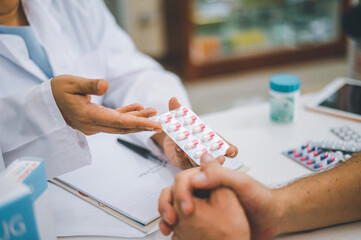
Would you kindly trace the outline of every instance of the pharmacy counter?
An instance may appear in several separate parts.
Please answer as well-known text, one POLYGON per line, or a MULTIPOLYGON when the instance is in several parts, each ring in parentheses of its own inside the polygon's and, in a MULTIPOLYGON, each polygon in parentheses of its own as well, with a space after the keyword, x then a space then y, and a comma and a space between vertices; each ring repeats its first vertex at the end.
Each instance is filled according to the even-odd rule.
MULTIPOLYGON (((221 134, 239 148, 239 153, 243 160, 245 165, 250 168, 248 174, 264 184, 271 187, 277 187, 293 180, 312 173, 311 171, 306 168, 282 155, 283 151, 296 147, 310 140, 315 141, 322 139, 332 139, 337 140, 337 137, 329 130, 335 127, 348 126, 361 134, 361 123, 312 112, 300 109, 297 121, 291 124, 285 125, 275 124, 269 120, 269 109, 268 102, 243 108, 236 108, 203 116, 203 120, 212 128, 221 134)), ((361 233, 361 222, 356 222, 312 231, 293 234, 277 237, 277 239, 287 240, 316 239, 338 239, 343 240, 360 239, 361 233)), ((172 239, 164 237, 158 231, 143 238, 149 240, 172 239)), ((128 238, 92 237, 69 237, 63 238, 59 237, 58 239, 118 239, 126 239, 128 238)), ((301 100, 303 104, 311 96, 302 96, 301 100)))

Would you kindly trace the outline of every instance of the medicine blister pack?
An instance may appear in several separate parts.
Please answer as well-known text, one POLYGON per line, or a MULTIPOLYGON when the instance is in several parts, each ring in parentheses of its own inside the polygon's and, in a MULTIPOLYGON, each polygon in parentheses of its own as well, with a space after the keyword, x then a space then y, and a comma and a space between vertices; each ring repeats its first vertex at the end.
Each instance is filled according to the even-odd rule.
POLYGON ((198 165, 200 164, 200 158, 203 154, 208 152, 215 157, 225 155, 226 151, 230 146, 218 135, 211 129, 191 110, 185 107, 181 107, 177 109, 161 115, 153 117, 152 120, 161 124, 165 133, 198 165))
POLYGON ((343 140, 346 141, 351 141, 361 143, 361 135, 354 130, 347 126, 341 126, 343 127, 332 128, 331 131, 333 133, 338 137, 343 140))
POLYGON ((341 151, 345 153, 349 153, 351 154, 356 153, 361 151, 361 142, 350 141, 334 140, 319 140, 321 141, 313 142, 313 143, 315 146, 332 151, 341 151))
POLYGON ((294 148, 287 151, 283 152, 283 154, 292 159, 298 163, 308 168, 313 171, 318 171, 323 170, 332 166, 339 162, 344 160, 343 154, 340 151, 340 153, 332 151, 327 151, 319 147, 315 146, 311 141, 299 147, 294 148))

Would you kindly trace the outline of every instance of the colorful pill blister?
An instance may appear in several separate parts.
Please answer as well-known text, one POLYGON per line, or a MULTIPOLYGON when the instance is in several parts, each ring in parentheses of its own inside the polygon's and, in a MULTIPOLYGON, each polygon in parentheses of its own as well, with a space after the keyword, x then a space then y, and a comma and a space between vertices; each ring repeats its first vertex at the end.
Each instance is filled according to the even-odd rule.
POLYGON ((283 154, 292 159, 298 163, 304 166, 313 171, 318 171, 326 169, 338 163, 339 162, 344 160, 344 156, 336 152, 323 149, 311 142, 309 142, 299 147, 291 149, 287 151, 283 152, 283 154))
POLYGON ((159 122, 162 126, 164 131, 192 160, 199 165, 201 156, 205 153, 209 153, 215 157, 225 155, 226 151, 230 146, 225 141, 206 125, 204 123, 193 111, 185 107, 180 107, 180 108, 152 118, 154 121, 159 122))

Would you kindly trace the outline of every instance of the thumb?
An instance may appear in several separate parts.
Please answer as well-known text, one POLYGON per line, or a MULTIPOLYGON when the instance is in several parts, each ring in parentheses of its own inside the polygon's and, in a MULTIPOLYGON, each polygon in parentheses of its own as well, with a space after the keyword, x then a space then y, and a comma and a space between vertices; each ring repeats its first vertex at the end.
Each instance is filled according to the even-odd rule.
POLYGON ((179 103, 177 98, 176 97, 172 97, 169 102, 169 110, 171 111, 176 109, 182 106, 181 105, 180 103, 179 103))
POLYGON ((90 94, 93 95, 103 95, 107 92, 109 85, 107 81, 102 79, 93 79, 83 78, 77 77, 74 82, 73 89, 75 94, 86 95, 90 94))
POLYGON ((266 187, 250 177, 248 175, 228 169, 222 168, 220 164, 216 161, 211 161, 202 164, 202 172, 195 175, 191 180, 191 184, 194 189, 212 189, 220 187, 224 187, 229 188, 236 193, 240 200, 254 195, 255 192, 266 187))
POLYGON ((211 204, 216 206, 220 206, 231 207, 234 202, 238 203, 239 202, 236 194, 231 190, 227 188, 217 188, 213 190, 212 190, 210 195, 210 199, 209 199, 211 204))

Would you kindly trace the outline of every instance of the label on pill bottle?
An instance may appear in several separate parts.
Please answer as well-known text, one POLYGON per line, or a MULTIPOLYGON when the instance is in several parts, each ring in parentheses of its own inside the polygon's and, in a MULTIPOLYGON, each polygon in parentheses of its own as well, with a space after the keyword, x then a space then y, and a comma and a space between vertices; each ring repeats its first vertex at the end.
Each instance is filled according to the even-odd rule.
POLYGON ((270 116, 272 121, 279 123, 290 123, 294 121, 295 117, 296 104, 297 100, 297 96, 293 95, 294 96, 277 96, 277 94, 271 94, 270 99, 270 116))

